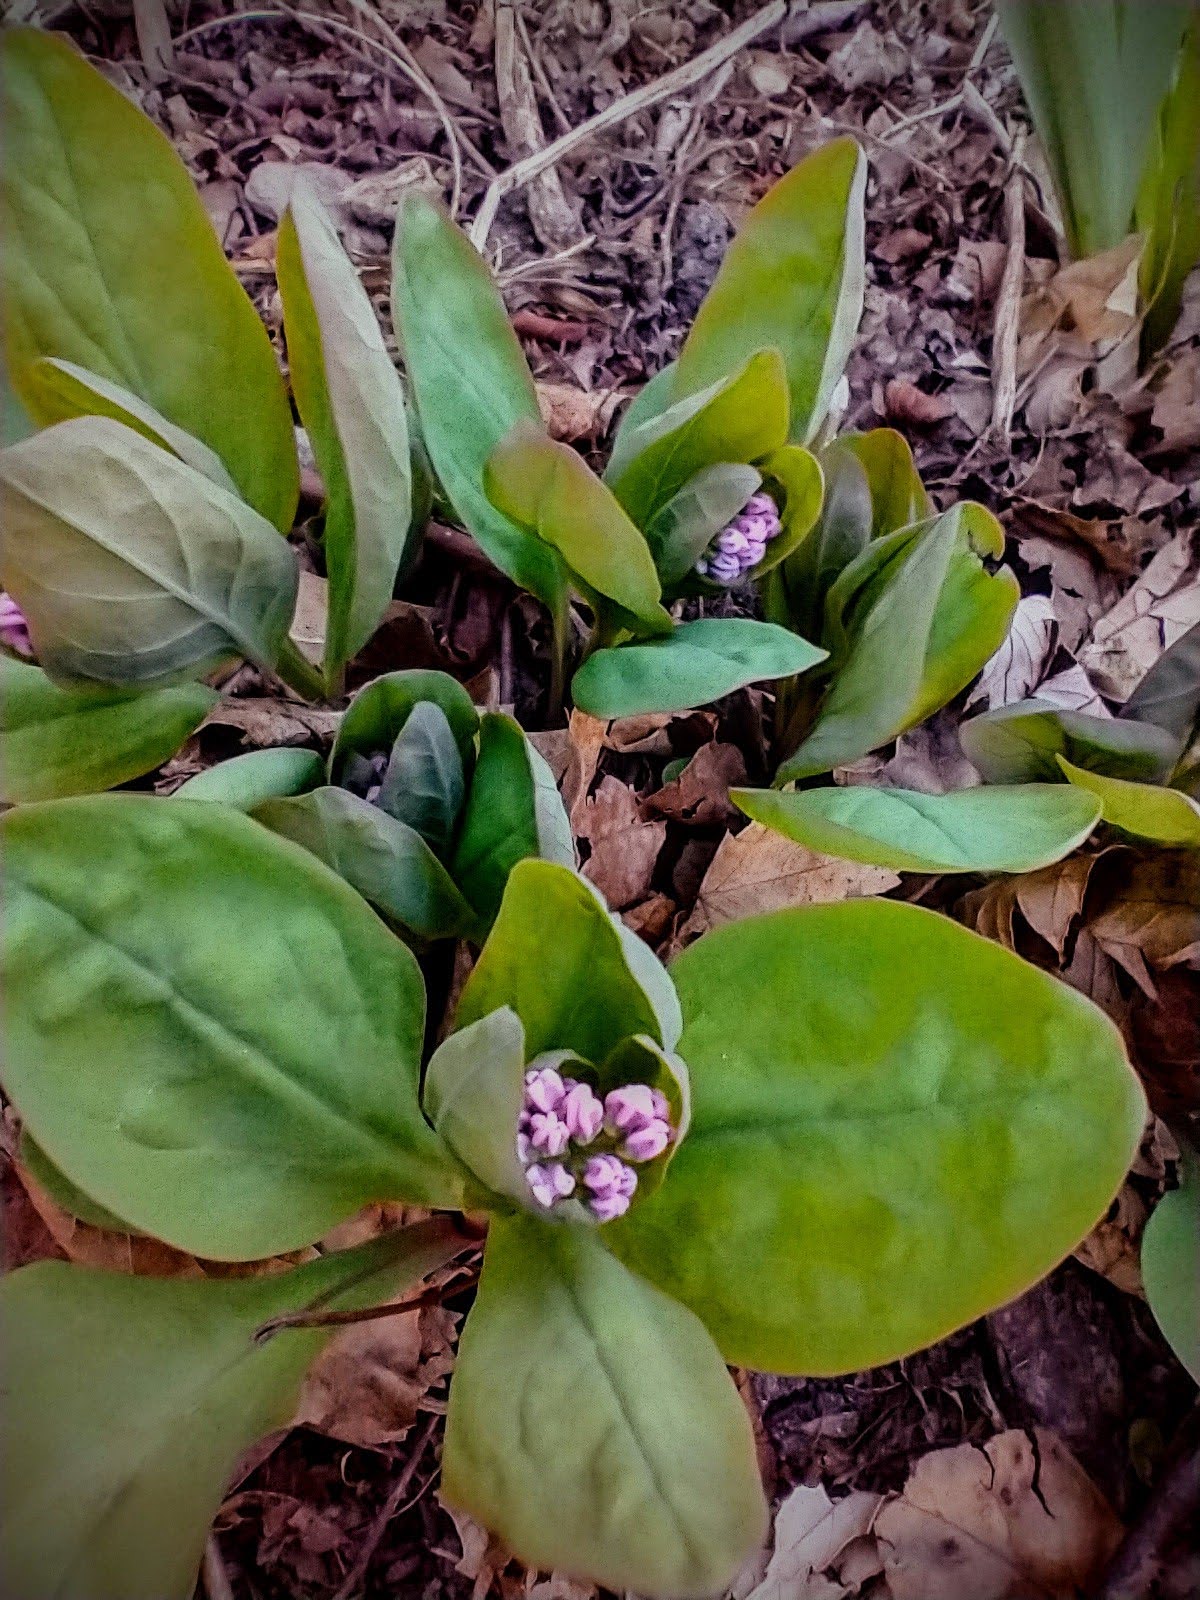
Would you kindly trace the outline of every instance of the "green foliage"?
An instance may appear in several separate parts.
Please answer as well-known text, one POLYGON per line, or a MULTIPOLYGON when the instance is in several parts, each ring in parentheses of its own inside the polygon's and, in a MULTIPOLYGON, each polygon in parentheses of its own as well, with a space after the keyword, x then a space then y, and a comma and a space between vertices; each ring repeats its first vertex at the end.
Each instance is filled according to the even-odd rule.
POLYGON ((1146 354, 1167 343, 1178 316, 1184 283, 1200 259, 1200 25, 1194 16, 1177 60, 1174 82, 1158 113, 1134 213, 1138 226, 1146 236, 1139 272, 1139 284, 1146 309, 1142 343, 1146 354))
POLYGON ((30 365, 43 356, 62 358, 128 390, 217 454, 252 507, 283 531, 290 527, 298 495, 298 470, 289 408, 269 338, 227 261, 181 160, 148 118, 61 38, 46 32, 16 27, 2 41, 5 169, 2 200, 5 253, 3 316, 10 380, 36 421, 41 422, 39 386, 30 380, 30 365))
POLYGON ((100 791, 142 775, 171 757, 217 702, 217 694, 200 684, 185 684, 144 693, 99 688, 77 691, 59 687, 38 667, 0 655, 0 797, 7 803, 42 800, 100 791))
POLYGON ((1121 831, 1166 846, 1186 846, 1200 849, 1200 803, 1176 789, 1122 779, 1077 767, 1060 755, 1057 762, 1070 784, 1089 792, 1099 800, 1103 821, 1121 831))
POLYGON ((285 646, 298 583, 296 555, 274 528, 246 504, 170 453, 111 419, 93 415, 58 424, 7 449, 0 458, 0 479, 6 491, 6 538, 0 561, 0 582, 25 611, 39 661, 51 675, 67 684, 84 681, 151 687, 202 675, 237 654, 273 668, 285 646))
POLYGON ((150 1279, 45 1262, 11 1273, 0 1283, 0 1324, 7 1374, 5 1473, 0 1520, 0 1574, 5 1592, 32 1600, 128 1600, 131 1595, 190 1600, 205 1539, 239 1455, 263 1435, 287 1424, 294 1410, 304 1372, 333 1331, 317 1328, 283 1331, 259 1344, 254 1333, 271 1319, 309 1307, 351 1309, 384 1299, 424 1276, 462 1248, 462 1240, 442 1223, 433 1221, 287 1272, 243 1280, 150 1279))
POLYGON ((1162 728, 1172 735, 1181 749, 1195 737, 1200 719, 1200 622, 1181 635, 1163 654, 1140 682, 1121 710, 1121 718, 1162 728))
POLYGON ((748 816, 790 839, 823 853, 906 872, 1028 872, 1060 860, 1086 839, 1101 816, 1101 804, 1063 785, 1027 784, 1000 788, 980 787, 937 796, 896 788, 878 789, 863 785, 782 792, 775 790, 733 790, 730 797, 748 816))
POLYGON ((369 682, 355 695, 339 724, 329 759, 330 782, 341 783, 345 779, 349 758, 354 755, 367 756, 381 750, 389 750, 415 707, 424 702, 438 706, 444 714, 453 730, 463 762, 469 761, 478 727, 478 716, 469 694, 457 681, 441 671, 409 669, 386 674, 369 682))
POLYGON ((412 487, 404 391, 382 338, 371 302, 317 198, 301 187, 280 224, 277 266, 292 386, 327 491, 324 546, 329 582, 329 610, 325 652, 325 679, 335 686, 345 665, 371 637, 391 599, 396 578, 407 551, 412 521, 412 487))
POLYGON ((209 768, 189 779, 175 791, 175 798, 216 801, 247 811, 270 799, 300 794, 319 786, 324 776, 324 764, 315 752, 305 749, 284 747, 251 751, 209 768))
POLYGON ((1033 699, 1005 706, 974 718, 960 726, 959 737, 964 752, 989 783, 1010 784, 1059 779, 1058 758, 1062 757, 1083 768, 1139 782, 1159 782, 1169 774, 1179 741, 1159 727, 1135 720, 1106 718, 1062 709, 1033 699))
POLYGON ((1196 1381, 1200 1384, 1200 1164, 1194 1152, 1185 1146, 1180 1167, 1180 1186, 1163 1195, 1146 1225, 1141 1245, 1141 1266, 1147 1299, 1158 1325, 1174 1352, 1196 1381))
POLYGON ((755 918, 715 930, 683 953, 671 968, 686 1018, 679 1049, 692 1072, 692 1124, 662 1190, 604 1234, 629 1267, 697 1312, 729 1361, 774 1371, 831 1375, 899 1357, 1002 1303, 1054 1266, 1105 1210, 1138 1145, 1146 1106, 1115 1029, 1092 1005, 1013 955, 933 913, 888 901, 850 901, 755 918))

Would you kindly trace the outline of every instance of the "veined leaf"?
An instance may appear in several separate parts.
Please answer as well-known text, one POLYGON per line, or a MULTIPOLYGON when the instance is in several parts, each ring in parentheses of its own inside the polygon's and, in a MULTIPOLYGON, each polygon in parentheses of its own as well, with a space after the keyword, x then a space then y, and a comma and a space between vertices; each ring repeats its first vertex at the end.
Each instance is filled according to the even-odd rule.
POLYGON ((25 383, 29 365, 41 356, 61 357, 133 392, 177 426, 200 439, 222 459, 248 503, 283 532, 291 526, 298 496, 298 467, 290 409, 269 337, 228 263, 182 162, 163 133, 65 41, 53 33, 21 27, 7 32, 1 48, 4 85, 4 318, 7 358, 14 386, 38 421, 38 395, 25 383))
POLYGON ((56 686, 39 667, 0 655, 0 798, 9 803, 41 800, 106 790, 152 770, 175 753, 218 701, 217 693, 198 683, 148 691, 96 689, 76 692, 56 686))
POLYGON ((540 423, 535 389, 525 358, 488 269, 468 240, 435 202, 411 193, 402 200, 396 231, 393 259, 393 313, 428 452, 449 499, 481 547, 502 571, 545 603, 556 618, 566 618, 567 576, 557 553, 497 510, 484 491, 483 474, 487 459, 518 422, 540 423))
POLYGON ((459 1252, 463 1243, 446 1224, 435 1220, 287 1272, 238 1280, 145 1278, 43 1262, 6 1275, 0 1288, 0 1318, 7 1370, 5 1480, 0 1538, 0 1579, 6 1593, 32 1600, 128 1600, 134 1595, 163 1600, 190 1600, 205 1541, 238 1456, 261 1437, 287 1424, 294 1410, 305 1370, 333 1334, 328 1328, 285 1330, 258 1344, 254 1333, 273 1318, 309 1307, 352 1309, 387 1300, 459 1252))
POLYGON ((275 833, 295 842, 328 866, 392 921, 419 938, 428 940, 473 935, 478 918, 431 847, 416 829, 362 798, 343 789, 328 785, 294 797, 268 800, 254 808, 254 818, 275 833))
POLYGON ((788 676, 805 671, 826 658, 826 653, 779 625, 742 618, 720 619, 707 618, 679 625, 664 640, 641 644, 629 644, 595 652, 573 676, 572 693, 576 706, 594 716, 614 718, 645 712, 668 712, 704 705, 750 683, 788 676))
POLYGON ((849 137, 838 139, 813 152, 772 187, 741 224, 679 355, 675 388, 677 397, 692 393, 736 371, 756 350, 778 348, 786 364, 790 394, 790 438, 802 444, 811 440, 820 427, 845 364, 862 311, 864 284, 864 197, 867 165, 859 146, 849 137))
POLYGON ((389 753, 414 708, 423 701, 430 701, 443 711, 453 730, 464 765, 471 762, 479 718, 468 691, 448 674, 434 670, 408 669, 383 675, 363 686, 354 697, 340 723, 329 757, 330 782, 341 783, 349 757, 355 754, 370 756, 389 753))
POLYGON ((679 1014, 670 981, 650 950, 609 913, 597 892, 577 874, 558 864, 528 860, 513 867, 492 932, 462 992, 455 1022, 460 1029, 502 1007, 511 1007, 523 1024, 528 1059, 550 1050, 567 1049, 591 1061, 599 1061, 631 1034, 644 1033, 671 1051, 678 1040, 679 1014))
POLYGON ((859 1370, 921 1348, 1020 1293, 1053 1267, 1103 1214, 1138 1149, 1146 1105, 1115 1028, 1091 1002, 1011 953, 932 912, 885 900, 854 900, 747 919, 706 934, 671 966, 687 1019, 680 1048, 692 1075, 692 1127, 661 1190, 635 1213, 605 1228, 603 1237, 632 1269, 691 1307, 705 1322, 728 1360, 764 1370, 817 1375, 859 1370))
POLYGON ((1133 720, 1104 718, 1066 710, 1034 698, 981 714, 961 725, 958 736, 964 753, 989 783, 1001 784, 1060 779, 1057 757, 1062 756, 1078 766, 1114 777, 1153 783, 1163 781, 1169 772, 1180 742, 1169 733, 1151 724, 1133 720))
POLYGON ((0 581, 25 612, 40 663, 56 678, 151 686, 205 673, 237 654, 270 667, 285 644, 298 586, 297 556, 271 525, 244 503, 139 434, 107 418, 87 417, 59 424, 10 447, 0 458, 7 522, 0 581))
POLYGON ((675 401, 675 375, 676 363, 672 362, 649 379, 633 398, 624 412, 617 427, 605 472, 605 481, 611 483, 622 473, 641 447, 642 431, 643 427, 668 409, 675 401))
POLYGON ((220 487, 236 495, 240 492, 219 456, 198 439, 167 420, 138 395, 71 362, 47 356, 34 361, 25 372, 25 390, 36 397, 36 409, 43 427, 83 416, 105 416, 125 425, 173 454, 220 487))
POLYGON ((1058 764, 1070 783, 1098 798, 1104 822, 1125 832, 1167 846, 1187 846, 1200 849, 1200 803, 1180 791, 1147 783, 1125 780, 1077 767, 1060 754, 1058 764))
POLYGON ((373 307, 326 214, 313 194, 302 186, 297 189, 279 228, 277 267, 293 392, 327 490, 324 543, 329 582, 329 613, 325 652, 325 675, 331 683, 374 633, 390 600, 411 535, 413 499, 405 402, 402 384, 383 343, 373 307))
POLYGON ((443 1469, 444 1495, 495 1531, 528 1564, 565 1570, 613 1589, 678 1600, 725 1591, 741 1561, 763 1536, 767 1516, 748 1418, 712 1342, 695 1316, 620 1266, 594 1230, 550 1224, 524 1216, 492 1221, 477 1299, 464 1329, 451 1394, 443 1469))
POLYGON ((306 1245, 370 1200, 393 1198, 453 1207, 460 1196, 459 1172, 419 1111, 417 1096, 424 1023, 424 989, 416 961, 352 889, 305 851, 219 804, 112 794, 17 808, 3 818, 8 879, 5 937, 9 982, 5 1086, 33 1137, 69 1179, 114 1214, 182 1249, 214 1259, 254 1259, 306 1245))
POLYGON ((247 811, 270 799, 300 794, 321 785, 324 777, 324 763, 316 752, 307 749, 284 747, 250 751, 217 764, 189 779, 176 790, 173 797, 178 799, 215 801, 247 811))
POLYGON ((638 631, 659 634, 671 631, 672 620, 661 604, 661 586, 646 540, 605 484, 594 475, 574 449, 549 439, 540 425, 518 424, 489 457, 484 472, 484 485, 490 501, 509 518, 555 548, 587 597, 612 602, 638 631))
POLYGON ((551 771, 514 720, 498 713, 486 713, 480 720, 478 755, 452 858, 452 877, 487 925, 498 912, 508 879, 518 862, 532 857, 573 869, 576 861, 571 825, 551 771))
POLYGON ((972 788, 938 796, 897 788, 879 789, 861 785, 782 792, 775 790, 733 790, 730 797, 746 815, 790 839, 822 853, 900 871, 921 872, 1028 872, 1058 861, 1084 841, 1100 819, 1100 807, 1057 783, 972 788))

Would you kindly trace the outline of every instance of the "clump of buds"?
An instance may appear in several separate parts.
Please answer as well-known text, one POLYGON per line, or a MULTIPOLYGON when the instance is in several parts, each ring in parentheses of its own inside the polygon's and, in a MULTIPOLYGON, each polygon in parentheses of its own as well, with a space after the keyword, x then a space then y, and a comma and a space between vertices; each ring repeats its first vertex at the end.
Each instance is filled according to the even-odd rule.
POLYGON ((518 1125, 517 1150, 529 1188, 538 1204, 548 1209, 577 1192, 598 1222, 608 1222, 626 1213, 639 1180, 632 1164, 655 1160, 675 1138, 667 1096, 645 1084, 631 1084, 612 1090, 601 1100, 588 1084, 562 1075, 553 1066, 532 1069, 525 1074, 523 1103, 518 1125))
POLYGON ((739 514, 716 536, 696 565, 696 571, 711 581, 728 585, 738 582, 764 558, 767 545, 782 531, 778 507, 770 495, 760 492, 753 495, 739 514))

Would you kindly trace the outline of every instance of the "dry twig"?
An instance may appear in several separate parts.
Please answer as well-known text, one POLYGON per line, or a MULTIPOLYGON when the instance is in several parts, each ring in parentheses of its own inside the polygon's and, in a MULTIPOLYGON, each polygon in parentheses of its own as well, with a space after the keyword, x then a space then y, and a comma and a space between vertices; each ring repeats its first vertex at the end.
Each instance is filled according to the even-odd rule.
POLYGON ((1021 163, 1025 134, 1019 133, 1014 145, 1012 166, 1006 187, 1004 205, 1007 240, 1007 254, 996 301, 993 329, 992 364, 993 399, 991 421, 992 430, 1007 448, 1011 443, 1011 428, 1017 388, 1017 362, 1020 312, 1025 270, 1025 181, 1021 163))
POLYGON ((358 1591, 391 1521, 398 1514, 421 1459, 432 1438, 439 1420, 437 1414, 430 1416, 414 1446, 407 1462, 370 1529, 353 1565, 333 1596, 333 1600, 351 1600, 358 1591))

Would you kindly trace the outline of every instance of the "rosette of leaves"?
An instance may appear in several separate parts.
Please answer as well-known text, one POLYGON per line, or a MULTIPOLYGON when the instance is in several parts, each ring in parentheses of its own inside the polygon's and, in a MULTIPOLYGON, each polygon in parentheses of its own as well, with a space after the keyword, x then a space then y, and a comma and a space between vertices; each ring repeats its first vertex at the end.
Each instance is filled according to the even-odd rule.
POLYGON ((244 810, 267 827, 305 847, 347 881, 405 935, 419 942, 458 937, 481 941, 496 914, 510 870, 531 855, 573 866, 575 858, 570 824, 550 770, 513 719, 499 713, 478 713, 463 685, 442 672, 409 670, 378 677, 355 695, 341 721, 326 763, 312 751, 281 749, 252 752, 220 764, 181 785, 176 798, 215 801, 244 810))
POLYGON ((981 786, 940 795, 863 786, 806 789, 734 791, 733 799, 747 815, 794 840, 825 853, 907 872, 1026 872, 1058 861, 1080 845, 1101 821, 1126 835, 1164 846, 1200 848, 1200 767, 1195 746, 1200 705, 1200 627, 1194 627, 1165 652, 1114 718, 1069 711, 1035 699, 984 713, 960 727, 961 747, 987 781, 981 786))
POLYGON ((193 729, 181 712, 203 698, 193 683, 240 657, 252 661, 312 699, 339 690, 343 669, 380 622, 402 565, 413 554, 412 479, 404 394, 365 293, 329 222, 311 196, 299 192, 281 226, 278 270, 293 390, 327 490, 322 539, 330 599, 323 671, 315 672, 289 637, 298 586, 297 554, 286 541, 297 507, 298 462, 288 397, 267 332, 230 267, 182 162, 151 121, 56 35, 16 27, 0 39, 5 150, 3 319, 7 380, 37 430, 0 453, 6 527, 0 584, 23 610, 37 666, 11 678, 10 721, 20 732, 5 794, 14 799, 103 787, 151 769, 193 729))
MULTIPOLYGON (((5 1087, 62 1193, 211 1261, 247 1261, 306 1246, 370 1201, 394 1200, 489 1218, 483 1270, 452 1378, 443 1465, 444 1490, 528 1561, 655 1597, 718 1594, 762 1535, 766 1515, 751 1431, 725 1363, 790 1373, 841 1373, 902 1356, 1021 1292, 1069 1251, 1104 1211, 1137 1147, 1146 1107, 1115 1029, 1090 1002, 1000 947, 922 908, 865 899, 755 918, 707 934, 666 971, 570 869, 541 861, 517 865, 448 1037, 421 1071, 426 1005, 418 962, 351 888, 308 852, 225 804, 110 794, 17 807, 3 819, 10 904, 4 930, 10 993, 5 1087), (622 1218, 605 1223, 533 1197, 517 1146, 526 1070, 551 1057, 599 1091, 613 1080, 656 1086, 676 1136, 622 1218)), ((332 1309, 376 1307, 464 1244, 453 1223, 438 1220, 356 1252, 243 1282, 145 1280, 51 1263, 20 1269, 0 1289, 10 1391, 0 1553, 6 1588, 29 1598, 185 1600, 228 1473, 255 1435, 285 1423, 332 1309)))
POLYGON ((570 595, 580 596, 592 613, 592 637, 571 685, 575 704, 598 717, 681 709, 710 701, 752 681, 795 676, 824 658, 792 628, 741 617, 675 623, 664 604, 683 597, 723 592, 696 571, 703 552, 756 495, 765 490, 778 508, 780 529, 748 576, 762 578, 808 538, 820 509, 823 474, 809 446, 823 427, 862 310, 865 161, 855 141, 843 138, 813 153, 771 188, 742 225, 676 362, 653 379, 629 406, 602 480, 575 452, 548 439, 540 421, 533 381, 495 285, 470 243, 430 200, 413 194, 402 203, 395 250, 393 305, 425 439, 447 496, 492 561, 551 608, 562 673, 570 595))

